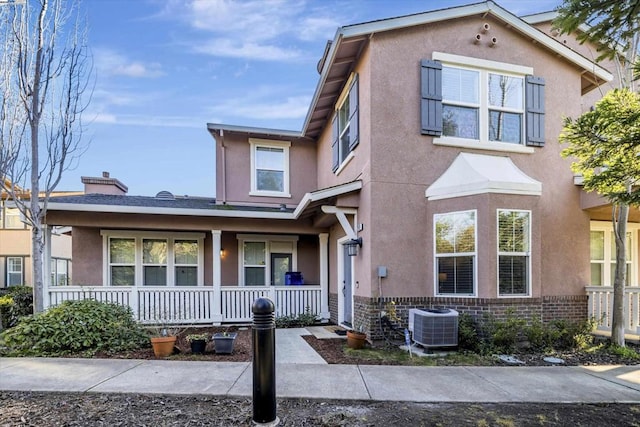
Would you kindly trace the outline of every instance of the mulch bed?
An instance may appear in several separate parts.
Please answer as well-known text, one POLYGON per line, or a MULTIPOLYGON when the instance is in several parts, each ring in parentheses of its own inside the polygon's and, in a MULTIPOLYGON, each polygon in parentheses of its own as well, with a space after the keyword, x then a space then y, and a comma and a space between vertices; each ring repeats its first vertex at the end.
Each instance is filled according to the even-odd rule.
MULTIPOLYGON (((242 327, 234 326, 232 327, 208 327, 190 328, 182 331, 178 337, 174 354, 164 359, 171 360, 223 361, 232 362, 252 362, 252 331, 250 326, 242 327), (210 335, 223 331, 232 332, 237 332, 233 354, 216 354, 213 341, 209 341, 204 354, 192 354, 189 342, 185 339, 186 335, 194 333, 206 333, 210 335)), ((549 363, 542 359, 546 356, 551 356, 563 359, 565 366, 591 365, 632 365, 639 364, 638 360, 633 360, 601 352, 564 351, 551 354, 529 353, 524 352, 514 355, 520 360, 525 362, 524 366, 549 366, 549 363)), ((388 365, 401 364, 401 362, 391 360, 383 361, 351 355, 346 352, 346 340, 342 338, 319 339, 310 334, 302 337, 328 364, 388 365)), ((96 354, 97 358, 144 359, 151 360, 156 358, 151 347, 132 351, 113 354, 102 353, 96 354)), ((505 365, 496 358, 485 358, 480 361, 483 366, 505 365)), ((433 362, 437 365, 450 365, 452 361, 442 358, 435 358, 433 362)), ((640 353, 640 346, 628 346, 640 353)), ((373 343, 377 347, 384 347, 385 343, 373 343)))

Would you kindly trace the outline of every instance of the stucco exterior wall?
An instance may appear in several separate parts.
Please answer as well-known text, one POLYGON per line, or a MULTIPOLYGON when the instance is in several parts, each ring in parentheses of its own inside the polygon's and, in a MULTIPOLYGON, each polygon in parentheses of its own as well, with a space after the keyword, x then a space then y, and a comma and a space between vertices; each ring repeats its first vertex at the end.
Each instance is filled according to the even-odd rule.
POLYGON ((440 23, 377 34, 371 39, 366 58, 371 64, 358 66, 370 79, 366 96, 361 97, 361 110, 370 109, 371 115, 364 128, 370 127, 371 177, 361 193, 362 200, 370 196, 371 206, 363 212, 373 212, 371 218, 362 218, 372 244, 361 254, 370 260, 367 280, 361 282, 356 294, 374 296, 377 292, 376 265, 386 265, 390 274, 383 282, 383 295, 433 295, 433 213, 478 208, 478 269, 479 297, 496 297, 495 273, 496 249, 495 225, 497 208, 532 209, 534 253, 533 295, 570 295, 581 292, 588 279, 589 228, 587 215, 581 211, 579 201, 580 189, 574 185, 568 161, 561 158, 557 136, 562 128, 562 116, 580 114, 580 71, 489 17, 483 19, 478 17, 440 23), (431 59, 433 51, 533 67, 535 76, 544 77, 546 84, 546 145, 529 154, 464 149, 433 145, 433 138, 420 135, 420 60, 431 59), (427 202, 424 192, 447 168, 461 151, 510 157, 523 172, 542 183, 542 196, 482 196, 427 202), (491 29, 487 37, 496 37, 499 43, 493 48, 485 43, 473 44, 473 38, 484 22, 489 22, 491 29), (567 255, 584 261, 567 266, 567 255))
POLYGON ((102 285, 103 279, 103 272, 102 237, 100 234, 100 229, 93 227, 74 227, 72 232, 73 234, 73 258, 74 262, 73 271, 73 285, 82 285, 97 286, 102 285))
POLYGON ((313 191, 317 187, 316 172, 316 147, 314 142, 308 140, 280 138, 256 137, 257 139, 292 142, 289 151, 290 190, 291 198, 275 197, 250 196, 251 186, 251 155, 249 135, 225 134, 224 137, 216 136, 217 172, 216 176, 217 188, 216 195, 218 202, 225 202, 229 204, 240 203, 275 204, 283 203, 292 206, 297 204, 306 192, 313 191))

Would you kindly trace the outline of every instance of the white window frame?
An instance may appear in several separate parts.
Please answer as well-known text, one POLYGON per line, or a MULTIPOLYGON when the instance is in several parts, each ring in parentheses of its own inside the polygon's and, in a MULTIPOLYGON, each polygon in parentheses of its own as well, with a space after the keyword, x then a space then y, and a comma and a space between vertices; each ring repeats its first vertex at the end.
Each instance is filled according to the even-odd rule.
MULTIPOLYGON (((613 224, 608 221, 590 221, 590 231, 604 231, 604 260, 600 263, 603 265, 602 270, 603 278, 601 287, 612 287, 611 277, 614 272, 612 270, 615 263, 615 255, 611 246, 615 247, 613 224)), ((631 236, 631 248, 626 248, 631 260, 626 261, 630 268, 630 277, 626 278, 626 286, 639 286, 638 279, 638 233, 640 229, 640 224, 636 223, 627 223, 627 231, 631 236)), ((589 286, 600 286, 591 284, 591 277, 589 277, 589 286)), ((590 260, 590 266, 595 260, 590 260)))
POLYGON ((17 207, 12 207, 8 206, 7 202, 5 201, 2 207, 2 228, 6 229, 15 230, 23 230, 27 228, 26 224, 23 220, 22 215, 17 207), (18 226, 8 226, 9 218, 18 218, 18 226))
POLYGON ((477 297, 478 291, 478 279, 477 275, 478 261, 478 241, 477 237, 478 229, 478 214, 476 209, 469 210, 457 211, 434 214, 433 219, 433 250, 434 260, 433 264, 434 280, 434 296, 459 297, 477 297), (437 218, 451 215, 468 213, 473 211, 474 217, 474 252, 467 252, 440 254, 437 253, 437 218), (473 291, 471 294, 459 293, 440 293, 438 283, 438 258, 445 257, 451 257, 453 256, 457 257, 464 256, 473 256, 473 291))
POLYGON ((496 263, 496 290, 498 298, 530 298, 531 294, 532 274, 531 270, 532 262, 531 258, 532 238, 532 212, 529 210, 524 210, 504 208, 498 208, 496 211, 496 250, 497 254, 496 263), (501 252, 499 246, 499 212, 510 212, 527 213, 529 222, 528 233, 528 252, 501 252), (499 274, 500 272, 499 267, 500 257, 501 255, 510 256, 522 256, 527 258, 527 288, 525 294, 501 294, 499 285, 500 279, 499 274))
POLYGON ((25 258, 21 256, 7 256, 6 259, 6 287, 13 286, 17 285, 10 285, 10 275, 15 274, 20 274, 20 281, 19 285, 25 285, 25 258), (10 260, 20 260, 20 271, 10 270, 10 264, 11 266, 10 260))
POLYGON ((173 251, 170 247, 172 245, 167 238, 162 238, 156 237, 152 238, 146 237, 142 237, 142 276, 143 282, 141 283, 145 286, 167 286, 165 285, 147 285, 146 283, 144 271, 146 267, 165 267, 165 280, 168 285, 169 282, 168 275, 170 275, 169 266, 169 254, 173 251), (164 264, 160 263, 155 263, 145 262, 144 257, 144 241, 158 241, 163 242, 166 246, 166 260, 164 264))
MULTIPOLYGON (((254 242, 265 242, 265 287, 270 286, 271 270, 271 247, 273 243, 287 242, 292 244, 292 271, 298 271, 298 252, 297 248, 298 236, 282 235, 270 235, 248 234, 237 234, 238 244, 238 270, 239 286, 245 286, 245 267, 256 267, 253 265, 244 266, 244 244, 254 242)), ((273 251, 277 253, 282 253, 279 251, 273 251)))
POLYGON ((479 72, 479 105, 468 105, 464 103, 452 102, 443 99, 443 104, 465 106, 478 108, 479 119, 479 139, 468 139, 442 135, 443 136, 433 138, 433 144, 465 148, 524 153, 534 153, 534 147, 525 146, 526 128, 525 94, 526 90, 525 75, 533 75, 533 68, 524 66, 456 55, 439 52, 434 52, 432 56, 433 60, 441 61, 443 67, 457 68, 479 72), (489 73, 521 78, 523 82, 523 102, 522 109, 514 110, 503 108, 490 107, 488 97, 488 77, 489 73), (521 140, 519 144, 489 140, 489 110, 495 110, 518 113, 522 115, 521 128, 521 140))
POLYGON ((190 268, 196 267, 198 272, 200 271, 199 266, 199 260, 194 264, 179 263, 175 261, 175 245, 176 241, 191 241, 195 240, 198 245, 199 251, 201 246, 197 239, 184 239, 174 238, 173 245, 173 265, 174 265, 172 273, 173 274, 175 286, 184 287, 194 286, 192 285, 177 285, 176 281, 177 275, 177 269, 181 267, 185 267, 190 268))
POLYGON ((145 231, 109 230, 104 230, 100 232, 103 239, 103 283, 107 286, 111 286, 111 278, 109 258, 109 241, 113 238, 135 239, 135 287, 153 288, 153 286, 144 286, 143 267, 143 239, 166 239, 168 247, 167 260, 167 286, 158 286, 158 288, 178 287, 181 288, 191 288, 204 286, 204 249, 205 233, 182 233, 178 232, 172 233, 145 231), (175 285, 175 269, 174 244, 175 240, 196 240, 198 243, 197 286, 179 286, 175 285))
POLYGON ((249 196, 273 197, 290 198, 290 152, 291 142, 289 141, 266 140, 266 139, 249 138, 250 150, 251 187, 249 196), (258 148, 275 148, 283 150, 283 192, 259 190, 257 187, 257 170, 256 153, 258 148))
POLYGON ((71 260, 66 258, 60 258, 52 257, 51 260, 52 264, 51 269, 51 286, 71 286, 71 260), (67 270, 61 275, 58 269, 59 262, 64 262, 67 270), (64 277, 66 283, 63 285, 59 284, 60 277, 64 277))
POLYGON ((345 103, 350 97, 352 86, 356 77, 357 73, 351 73, 335 105, 335 113, 338 124, 338 154, 340 161, 339 168, 334 172, 337 176, 355 156, 353 152, 355 150, 349 150, 347 141, 347 148, 346 153, 341 142, 345 132, 351 128, 351 121, 350 117, 342 129, 340 126, 340 110, 344 107, 345 103))

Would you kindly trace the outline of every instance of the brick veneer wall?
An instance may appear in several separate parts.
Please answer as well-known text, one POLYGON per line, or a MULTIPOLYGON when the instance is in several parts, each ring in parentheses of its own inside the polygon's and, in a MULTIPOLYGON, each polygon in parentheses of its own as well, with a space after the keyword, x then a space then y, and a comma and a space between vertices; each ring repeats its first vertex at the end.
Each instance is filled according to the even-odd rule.
MULTIPOLYGON (((420 298, 400 297, 396 298, 386 297, 380 299, 355 296, 354 303, 355 327, 361 326, 372 340, 383 339, 379 325, 380 311, 391 301, 395 302, 397 316, 401 320, 402 326, 407 327, 409 308, 450 308, 462 313, 467 313, 480 321, 485 313, 491 313, 493 317, 499 320, 505 320, 509 312, 528 320, 539 319, 545 324, 556 319, 563 319, 575 322, 587 320, 588 314, 588 296, 549 296, 538 298, 503 298, 499 299, 475 298, 426 297, 420 298)), ((330 294, 329 301, 332 322, 337 323, 338 303, 338 294, 330 294)))

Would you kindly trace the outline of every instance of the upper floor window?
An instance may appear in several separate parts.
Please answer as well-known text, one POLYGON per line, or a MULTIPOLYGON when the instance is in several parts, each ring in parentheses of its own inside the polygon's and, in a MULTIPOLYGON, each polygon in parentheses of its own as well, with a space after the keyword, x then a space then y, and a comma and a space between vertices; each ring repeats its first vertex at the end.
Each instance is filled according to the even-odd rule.
POLYGON ((359 142, 359 117, 358 78, 357 74, 352 74, 347 83, 343 92, 336 103, 336 111, 332 123, 332 169, 335 173, 346 162, 350 154, 359 142))
POLYGON ((435 233, 435 263, 436 295, 461 295, 472 296, 476 294, 475 289, 476 261, 476 210, 434 215, 435 233))
POLYGON ((286 197, 290 197, 289 180, 289 154, 290 142, 263 140, 251 138, 249 141, 251 145, 251 190, 250 195, 259 196, 286 197))
POLYGON ((532 152, 532 149, 524 146, 544 146, 544 80, 532 76, 533 68, 435 52, 434 61, 422 60, 422 134, 441 137, 433 143, 484 149, 512 151, 532 152))
MULTIPOLYGON (((590 247, 591 285, 596 286, 613 286, 615 277, 616 259, 616 251, 615 236, 610 223, 602 222, 592 222, 590 234, 590 247)), ((636 248, 638 247, 637 238, 638 227, 635 224, 629 223, 626 238, 626 284, 629 286, 637 286, 638 281, 636 268, 638 256, 636 248)))
POLYGON ((195 286, 203 284, 204 276, 204 236, 200 234, 184 233, 173 233, 169 235, 163 233, 149 232, 120 232, 104 232, 106 249, 106 260, 105 283, 112 286, 195 286))
POLYGON ((3 227, 7 229, 26 229, 26 224, 21 220, 21 216, 20 212, 18 208, 11 208, 5 205, 3 211, 3 227))
POLYGON ((530 212, 514 210, 498 210, 498 286, 499 296, 530 296, 530 212))

